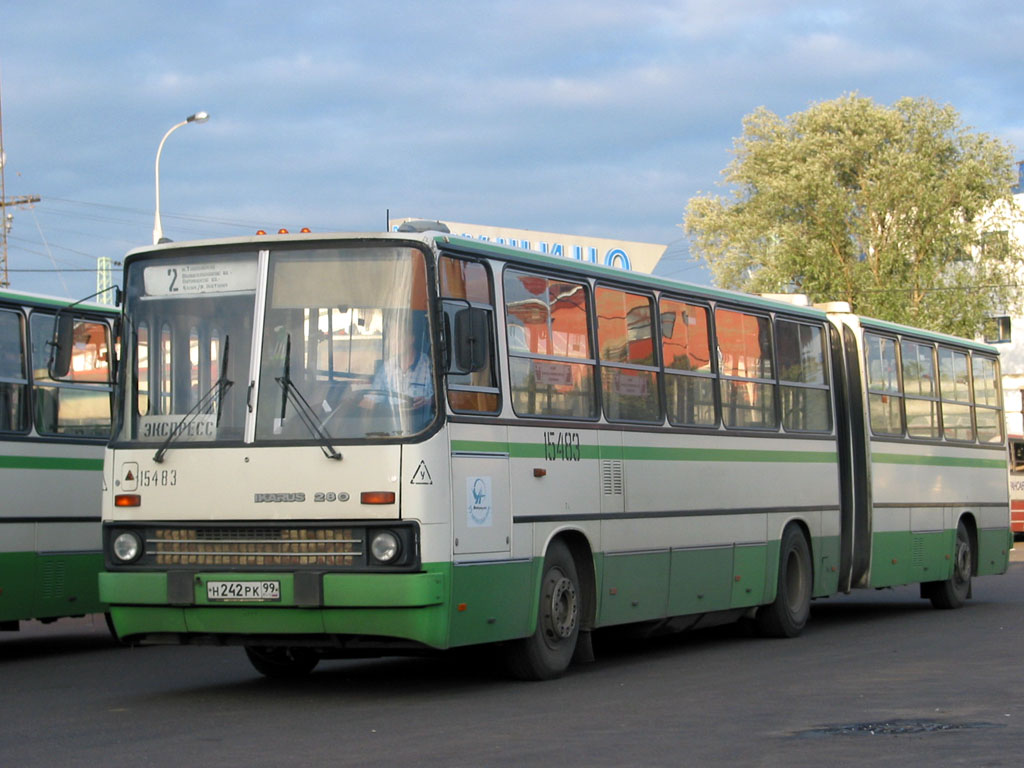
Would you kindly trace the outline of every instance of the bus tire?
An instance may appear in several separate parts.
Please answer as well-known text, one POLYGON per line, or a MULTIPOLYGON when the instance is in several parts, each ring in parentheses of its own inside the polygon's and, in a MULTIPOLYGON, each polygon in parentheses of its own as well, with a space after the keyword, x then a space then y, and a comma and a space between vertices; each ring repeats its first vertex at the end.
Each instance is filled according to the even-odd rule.
POLYGON ((961 520, 957 525, 952 574, 948 580, 928 584, 925 593, 935 608, 942 609, 953 609, 963 607, 970 594, 974 560, 974 555, 970 536, 965 523, 961 520))
POLYGON ((798 636, 802 631, 809 617, 813 576, 810 549, 802 530, 796 524, 785 527, 780 544, 777 588, 775 600, 771 604, 761 607, 756 616, 756 624, 759 634, 766 637, 789 638, 798 636))
POLYGON ((571 553, 562 541, 554 541, 545 555, 543 567, 536 629, 532 635, 507 645, 506 661, 511 675, 522 680, 546 680, 561 676, 569 666, 575 652, 580 628, 582 595, 577 570, 571 553))
POLYGON ((299 647, 279 647, 245 646, 245 652, 250 662, 257 671, 269 678, 282 679, 292 679, 302 677, 310 673, 318 665, 319 657, 314 651, 299 647))

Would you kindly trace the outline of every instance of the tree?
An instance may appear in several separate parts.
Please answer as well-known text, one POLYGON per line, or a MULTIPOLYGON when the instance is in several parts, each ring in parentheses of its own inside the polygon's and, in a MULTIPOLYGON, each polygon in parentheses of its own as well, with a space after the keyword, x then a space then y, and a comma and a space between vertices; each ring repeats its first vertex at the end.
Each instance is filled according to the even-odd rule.
POLYGON ((791 292, 807 294, 813 302, 847 301, 858 314, 966 336, 975 336, 991 312, 1016 307, 1021 248, 991 230, 1008 230, 1015 170, 1011 149, 996 139, 964 128, 954 108, 925 99, 902 99, 889 108, 853 93, 819 103, 784 120, 762 106, 743 120, 743 135, 734 142, 733 159, 723 172, 725 183, 733 187, 732 199, 700 194, 689 201, 684 224, 696 257, 706 259, 719 286, 753 292, 791 292))

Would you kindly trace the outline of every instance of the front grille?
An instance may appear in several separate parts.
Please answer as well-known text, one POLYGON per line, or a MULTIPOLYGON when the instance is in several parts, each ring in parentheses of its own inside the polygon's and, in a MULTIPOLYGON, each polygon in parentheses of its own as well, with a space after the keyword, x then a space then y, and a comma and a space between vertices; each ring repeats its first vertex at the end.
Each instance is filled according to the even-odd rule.
POLYGON ((145 540, 146 559, 152 564, 164 566, 206 566, 241 567, 251 566, 296 567, 322 566, 351 567, 363 561, 363 539, 353 528, 244 528, 240 527, 184 528, 156 528, 147 534, 145 540))
POLYGON ((103 524, 107 569, 149 571, 174 570, 215 571, 294 571, 306 569, 328 571, 373 571, 406 572, 419 568, 419 529, 417 523, 398 521, 383 522, 377 521, 314 521, 304 520, 275 523, 263 521, 222 523, 159 522, 147 523, 116 522, 103 524), (369 550, 369 542, 384 531, 392 535, 399 541, 399 555, 386 563, 377 560, 369 550), (133 532, 142 542, 141 553, 133 560, 126 562, 114 555, 113 544, 119 534, 133 532))

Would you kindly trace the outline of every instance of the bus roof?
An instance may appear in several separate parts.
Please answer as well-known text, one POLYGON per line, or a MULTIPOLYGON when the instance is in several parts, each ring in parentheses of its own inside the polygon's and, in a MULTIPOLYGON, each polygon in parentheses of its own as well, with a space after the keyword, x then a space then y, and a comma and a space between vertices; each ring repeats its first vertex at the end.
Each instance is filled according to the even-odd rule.
POLYGON ((432 244, 452 252, 481 257, 492 256, 523 265, 543 266, 609 280, 629 283, 710 300, 723 301, 770 311, 777 311, 823 319, 827 313, 817 308, 795 305, 754 295, 682 282, 643 273, 632 272, 523 249, 436 231, 420 232, 397 232, 345 233, 340 232, 271 234, 164 243, 132 249, 125 259, 133 259, 142 255, 184 249, 223 246, 269 245, 275 242, 293 243, 332 240, 387 240, 420 242, 428 246, 432 244))
POLYGON ((115 306, 82 301, 76 304, 76 300, 68 298, 53 296, 45 294, 12 290, 3 287, 0 291, 0 300, 10 301, 28 305, 50 308, 60 308, 75 304, 77 308, 87 311, 100 312, 111 314, 117 314, 120 310, 115 306))
POLYGON ((988 344, 978 341, 943 333, 872 318, 858 316, 859 324, 866 329, 903 335, 907 334, 937 342, 971 348, 995 356, 1001 354, 997 348, 988 344))
MULTIPOLYGON (((132 249, 127 255, 127 260, 142 255, 185 249, 222 246, 268 245, 275 242, 312 242, 330 240, 390 240, 431 244, 449 251, 466 255, 483 257, 492 256, 521 265, 553 268, 606 280, 632 284, 693 297, 823 320, 830 313, 814 306, 803 306, 757 295, 699 285, 575 260, 437 231, 419 232, 375 232, 353 233, 339 232, 268 234, 164 243, 132 249)), ((998 350, 987 344, 959 337, 865 317, 856 316, 863 327, 892 333, 909 334, 937 341, 965 346, 995 355, 999 354, 998 350)))

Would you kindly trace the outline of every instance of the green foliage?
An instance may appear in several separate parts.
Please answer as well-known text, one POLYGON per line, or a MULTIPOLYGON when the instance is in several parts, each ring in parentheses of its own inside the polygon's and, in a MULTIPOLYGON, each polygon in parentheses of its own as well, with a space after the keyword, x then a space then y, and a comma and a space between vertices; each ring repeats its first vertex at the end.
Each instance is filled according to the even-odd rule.
POLYGON ((805 292, 814 302, 847 301, 858 314, 971 337, 981 329, 987 312, 1018 306, 1016 284, 1022 253, 1007 237, 993 236, 991 230, 1008 230, 1016 213, 1009 190, 1016 179, 1011 149, 996 139, 966 129, 954 108, 924 99, 903 99, 889 108, 852 93, 783 119, 763 107, 744 118, 743 135, 734 142, 733 159, 723 174, 732 199, 703 194, 690 200, 684 219, 695 257, 707 260, 718 285, 750 292, 805 292))

